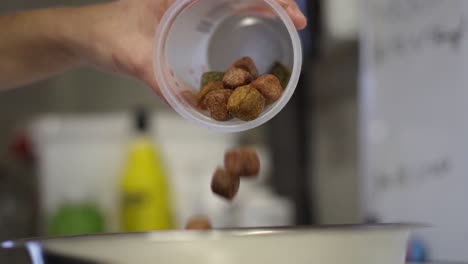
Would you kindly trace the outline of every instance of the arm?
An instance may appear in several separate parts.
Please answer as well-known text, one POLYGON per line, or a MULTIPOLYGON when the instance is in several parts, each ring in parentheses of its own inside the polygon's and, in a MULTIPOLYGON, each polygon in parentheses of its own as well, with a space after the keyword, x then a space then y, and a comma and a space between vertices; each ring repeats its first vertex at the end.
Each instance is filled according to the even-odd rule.
POLYGON ((169 1, 161 0, 149 1, 119 1, 98 5, 70 8, 52 8, 19 13, 0 17, 0 90, 12 88, 47 78, 61 72, 83 64, 89 64, 104 70, 130 75, 145 82, 157 91, 157 87, 152 77, 151 65, 152 43, 155 25, 169 5, 169 1))
MULTIPOLYGON (((0 90, 12 88, 47 78, 61 72, 83 64, 89 64, 108 71, 115 72, 131 76, 142 81, 160 95, 159 89, 153 77, 152 52, 155 27, 166 10, 174 0, 122 0, 104 4, 70 8, 52 8, 19 13, 0 17, 0 90)), ((298 9, 294 0, 278 0, 292 18, 297 28, 304 28, 306 24, 306 19, 298 9)))
POLYGON ((61 72, 83 64, 89 64, 104 70, 130 75, 145 82, 152 87, 157 87, 152 78, 152 74, 146 66, 151 64, 150 58, 155 21, 157 22, 169 4, 166 0, 146 1, 118 1, 106 4, 69 8, 52 8, 19 13, 0 17, 0 90, 16 87, 47 78, 61 72), (148 8, 144 3, 152 3, 152 9, 148 8))
POLYGON ((79 64, 79 59, 71 51, 67 46, 64 31, 67 25, 54 23, 54 20, 59 20, 70 10, 60 9, 51 9, 31 12, 14 14, 0 17, 0 89, 6 89, 26 84, 35 81, 43 79, 79 64))

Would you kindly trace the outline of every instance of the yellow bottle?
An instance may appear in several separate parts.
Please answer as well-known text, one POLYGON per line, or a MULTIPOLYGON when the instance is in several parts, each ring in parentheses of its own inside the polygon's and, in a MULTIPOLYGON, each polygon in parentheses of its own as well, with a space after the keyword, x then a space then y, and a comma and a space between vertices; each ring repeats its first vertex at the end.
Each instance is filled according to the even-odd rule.
POLYGON ((137 119, 137 126, 139 134, 135 140, 131 143, 129 152, 128 159, 120 185, 121 212, 121 227, 123 232, 133 232, 155 230, 163 230, 173 228, 173 222, 169 196, 169 188, 161 158, 157 149, 146 134, 147 124, 147 118, 144 112, 139 112, 137 119))

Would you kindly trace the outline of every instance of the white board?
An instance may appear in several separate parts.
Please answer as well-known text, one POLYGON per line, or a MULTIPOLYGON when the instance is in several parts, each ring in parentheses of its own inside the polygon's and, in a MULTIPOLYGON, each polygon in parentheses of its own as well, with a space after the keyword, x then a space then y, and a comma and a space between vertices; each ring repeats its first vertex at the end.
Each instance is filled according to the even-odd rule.
POLYGON ((458 0, 363 0, 362 40, 361 127, 362 167, 364 194, 363 201, 365 213, 375 214, 383 222, 414 221, 432 224, 432 228, 421 230, 420 234, 429 244, 430 255, 436 260, 467 261, 468 255, 468 160, 468 1, 458 0))

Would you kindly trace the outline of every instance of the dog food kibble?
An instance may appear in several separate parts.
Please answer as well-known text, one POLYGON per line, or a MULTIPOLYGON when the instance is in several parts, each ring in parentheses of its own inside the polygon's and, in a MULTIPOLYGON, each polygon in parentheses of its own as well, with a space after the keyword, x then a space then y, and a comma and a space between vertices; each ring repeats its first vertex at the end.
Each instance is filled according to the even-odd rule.
POLYGON ((247 71, 243 69, 233 67, 228 70, 224 75, 223 80, 224 87, 230 89, 234 89, 237 87, 245 85, 250 83, 253 79, 252 75, 247 71))
POLYGON ((204 100, 207 94, 211 92, 216 90, 220 90, 224 88, 223 85, 222 81, 212 81, 214 82, 210 82, 203 86, 201 90, 199 91, 197 95, 198 99, 198 105, 199 105, 201 109, 206 110, 207 108, 208 107, 204 104, 204 100))
POLYGON ((267 74, 259 77, 259 74, 255 64, 250 57, 243 57, 233 63, 225 73, 221 72, 207 72, 202 75, 202 86, 197 95, 198 101, 197 105, 200 109, 209 111, 212 118, 219 121, 227 121, 234 117, 244 121, 250 121, 258 118, 265 108, 265 106, 276 102, 281 96, 290 78, 290 70, 279 62, 275 62, 270 71, 271 74, 267 74), (226 89, 234 91, 230 94, 226 89))
POLYGON ((201 78, 201 87, 203 87, 209 83, 212 82, 218 81, 222 81, 224 74, 224 72, 218 72, 214 71, 210 72, 204 72, 201 78))
POLYGON ((211 184, 211 188, 214 193, 231 201, 237 193, 239 188, 240 183, 240 179, 238 175, 228 173, 225 169, 221 168, 217 168, 212 178, 211 184))
POLYGON ((228 100, 227 108, 230 113, 235 117, 244 121, 248 121, 256 119, 262 112, 264 108, 265 104, 265 98, 261 95, 259 91, 254 88, 250 85, 247 85, 236 88, 231 95, 228 100))
POLYGON ((227 172, 234 175, 238 175, 242 177, 250 177, 257 176, 259 172, 260 167, 260 163, 258 155, 255 149, 248 147, 234 149, 226 152, 224 158, 224 165, 227 172))
MULTIPOLYGON (((242 147, 240 148, 232 149, 225 152, 224 159, 224 164, 225 168, 218 167, 212 176, 211 185, 212 192, 230 201, 235 197, 239 190, 240 184, 240 177, 252 177, 258 175, 260 167, 259 157, 255 149, 250 147, 242 147)), ((211 224, 207 217, 199 216, 191 217, 187 222, 185 226, 185 230, 208 230, 212 229, 211 224)), ((214 93, 222 91, 221 89, 210 93, 214 93)))
POLYGON ((211 223, 210 222, 206 217, 198 216, 197 217, 193 217, 188 220, 185 226, 185 229, 190 230, 208 230, 212 229, 211 223))
POLYGON ((282 85, 281 84, 277 77, 271 74, 267 74, 258 78, 250 84, 252 86, 258 90, 263 96, 266 100, 267 105, 272 103, 278 100, 280 97, 283 91, 282 85))
POLYGON ((232 118, 230 113, 227 108, 227 103, 233 91, 229 89, 221 89, 219 90, 215 90, 208 93, 203 100, 203 104, 210 113, 212 118, 219 121, 226 121, 232 118))
POLYGON ((235 62, 231 67, 232 68, 240 68, 250 73, 254 79, 258 77, 258 71, 255 64, 251 58, 249 57, 242 57, 242 58, 235 62))
POLYGON ((270 73, 276 76, 279 80, 283 88, 287 88, 286 87, 289 81, 291 73, 290 69, 288 68, 284 65, 278 62, 275 62, 275 63, 270 70, 270 73))

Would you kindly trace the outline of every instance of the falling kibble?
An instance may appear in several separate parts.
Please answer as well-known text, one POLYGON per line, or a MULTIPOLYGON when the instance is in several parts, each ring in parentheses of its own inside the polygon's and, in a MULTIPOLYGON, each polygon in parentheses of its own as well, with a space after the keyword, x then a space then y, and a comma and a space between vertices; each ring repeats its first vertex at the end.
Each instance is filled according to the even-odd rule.
POLYGON ((217 168, 212 178, 211 184, 211 188, 214 193, 228 200, 232 200, 235 196, 239 190, 240 180, 239 176, 228 173, 225 169, 221 168, 217 168))
POLYGON ((188 220, 185 226, 185 229, 190 230, 208 230, 212 229, 212 226, 208 218, 201 216, 196 216, 198 217, 193 217, 188 220))
POLYGON ((260 161, 257 152, 254 148, 248 147, 243 147, 241 148, 233 149, 225 152, 224 161, 224 165, 227 172, 234 175, 238 175, 241 177, 253 177, 259 175, 260 165, 260 161))

